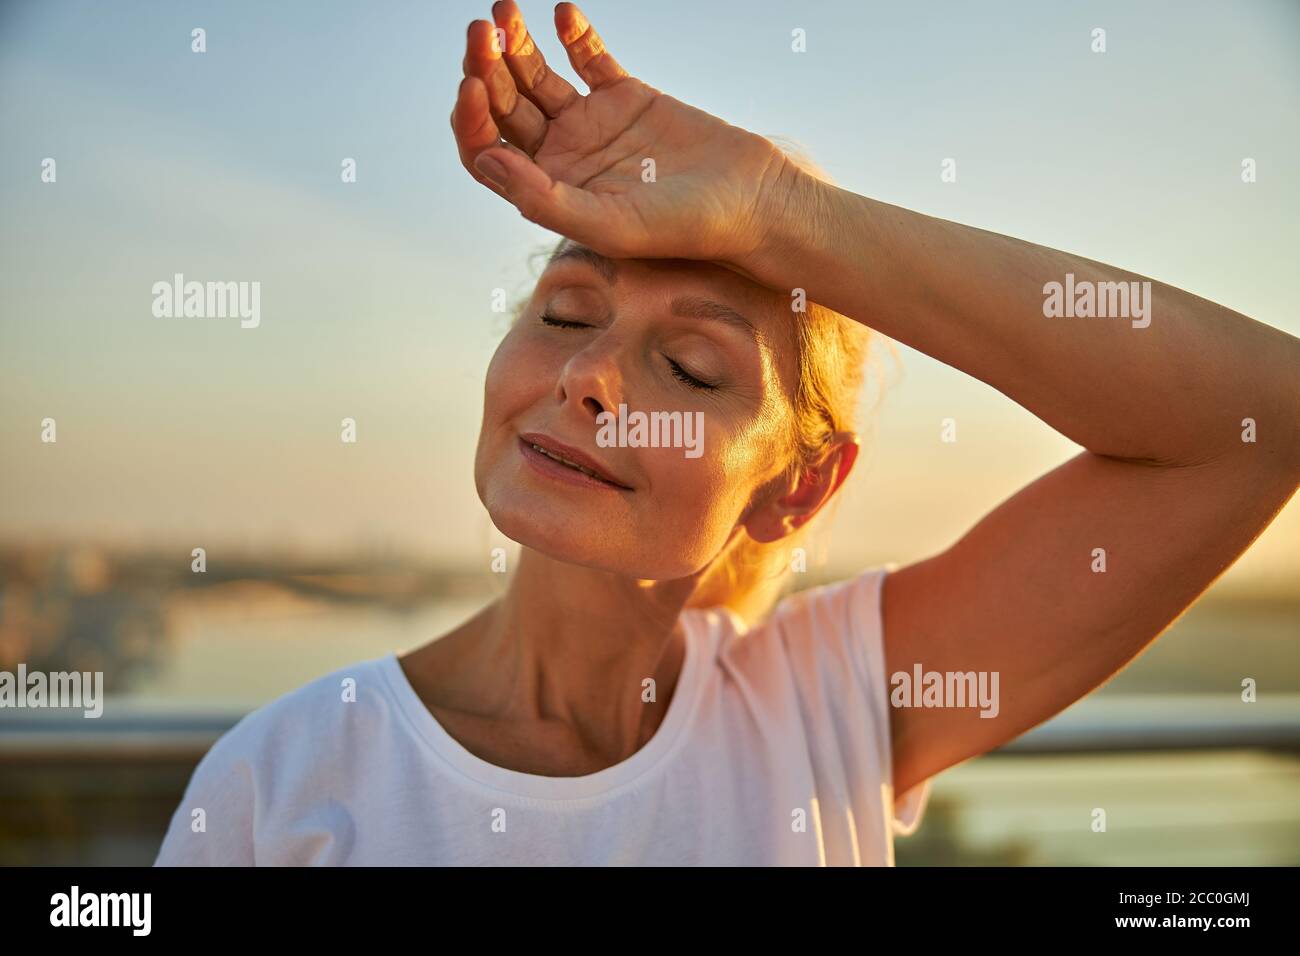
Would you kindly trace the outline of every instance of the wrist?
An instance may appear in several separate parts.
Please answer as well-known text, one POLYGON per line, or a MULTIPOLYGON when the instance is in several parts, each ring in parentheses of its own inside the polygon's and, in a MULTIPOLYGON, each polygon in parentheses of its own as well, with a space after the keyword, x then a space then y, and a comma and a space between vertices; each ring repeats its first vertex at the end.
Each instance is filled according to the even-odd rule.
POLYGON ((823 246, 835 199, 836 187, 812 174, 778 148, 779 159, 761 184, 750 238, 742 255, 728 265, 762 285, 775 290, 788 291, 789 287, 806 285, 796 279, 809 255, 823 246))

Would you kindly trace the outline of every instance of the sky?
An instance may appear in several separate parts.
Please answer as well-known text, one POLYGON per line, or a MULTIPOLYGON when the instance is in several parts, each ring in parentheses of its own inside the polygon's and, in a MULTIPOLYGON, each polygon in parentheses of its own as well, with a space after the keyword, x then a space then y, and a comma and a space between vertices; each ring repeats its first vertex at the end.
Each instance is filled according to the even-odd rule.
MULTIPOLYGON (((490 308, 495 288, 518 302, 536 275, 528 257, 555 239, 472 181, 460 166, 448 126, 469 20, 490 17, 489 3, 311 3, 61 2, 0 4, 0 541, 87 540, 124 546, 397 550, 475 566, 500 542, 475 494, 471 470, 486 365, 508 319, 490 308), (261 322, 155 318, 151 286, 174 275, 261 283, 261 322), (358 442, 339 442, 342 418, 357 420, 358 442), (55 418, 58 442, 40 442, 41 421, 55 418), (191 52, 193 28, 206 30, 207 53, 191 52), (341 182, 343 159, 356 159, 356 183, 341 182), (43 159, 56 160, 56 182, 41 182, 43 159)), ((591 1, 582 6, 623 66, 657 88, 746 129, 796 140, 843 187, 900 206, 1112 262, 1300 335, 1294 288, 1300 233, 1300 4, 755 2, 744 5, 591 1), (957 182, 940 181, 943 159, 957 159, 957 182), (1241 182, 1242 158, 1256 160, 1257 182, 1241 182), (791 51, 793 29, 806 31, 807 52, 791 51), (1106 30, 1106 52, 1092 52, 1096 27, 1106 30)), ((920 559, 947 546, 987 511, 1079 448, 991 388, 901 345, 884 372, 865 450, 824 539, 832 569, 920 559), (940 442, 942 418, 958 419, 958 442, 940 442)), ((1273 586, 1300 581, 1300 505, 1293 502, 1229 574, 1237 583, 1273 586)), ((551 3, 520 2, 543 52, 572 78, 551 25, 551 3)))

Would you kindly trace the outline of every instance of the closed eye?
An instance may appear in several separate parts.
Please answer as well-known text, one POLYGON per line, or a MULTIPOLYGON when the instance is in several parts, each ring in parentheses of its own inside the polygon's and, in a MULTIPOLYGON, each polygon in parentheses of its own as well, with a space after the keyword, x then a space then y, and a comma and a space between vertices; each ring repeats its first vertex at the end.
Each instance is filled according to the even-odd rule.
POLYGON ((703 381, 693 376, 675 361, 668 357, 668 362, 673 375, 685 384, 695 389, 708 390, 714 390, 718 388, 718 385, 703 381))
MULTIPOLYGON (((674 360, 665 355, 673 376, 689 387, 700 390, 716 390, 719 386, 695 377, 674 360)), ((558 317, 549 313, 542 313, 539 317, 543 325, 558 328, 571 329, 592 328, 590 324, 558 317)))
POLYGON ((588 324, 571 320, 563 319, 548 313, 543 313, 540 317, 542 324, 559 328, 586 328, 590 327, 588 324))

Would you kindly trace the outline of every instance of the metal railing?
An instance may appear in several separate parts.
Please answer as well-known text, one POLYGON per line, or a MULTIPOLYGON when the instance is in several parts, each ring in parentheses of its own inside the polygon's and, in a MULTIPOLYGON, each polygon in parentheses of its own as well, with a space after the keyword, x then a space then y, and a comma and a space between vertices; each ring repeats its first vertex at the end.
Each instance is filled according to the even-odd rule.
MULTIPOLYGON (((1243 703, 1229 696, 1098 697, 1086 700, 993 752, 1012 755, 1055 755, 1163 750, 1255 749, 1300 751, 1300 695, 1288 695, 1254 703, 1243 703)), ((145 711, 109 702, 102 717, 89 720, 76 712, 8 710, 0 713, 0 763, 52 760, 196 760, 244 715, 242 711, 196 713, 145 711)))

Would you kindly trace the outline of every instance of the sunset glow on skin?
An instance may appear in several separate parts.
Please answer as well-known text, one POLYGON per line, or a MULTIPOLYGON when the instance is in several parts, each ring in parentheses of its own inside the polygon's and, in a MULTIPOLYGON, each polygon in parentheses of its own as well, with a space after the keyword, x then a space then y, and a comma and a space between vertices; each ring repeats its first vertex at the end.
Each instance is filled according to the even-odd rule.
MULTIPOLYGON (((500 0, 354 5, 51 1, 0 13, 0 392, 0 763, 13 766, 12 827, 0 820, 0 862, 229 867, 689 867, 1287 865, 1300 853, 1300 666, 1291 640, 1300 607, 1300 326, 1291 260, 1300 243, 1299 5, 1273 0, 1223 9, 1205 0, 1079 7, 1015 0, 996 17, 978 3, 827 4, 500 0)), ((1097 906, 1156 909, 1118 875, 1097 906)), ((1079 925, 1110 921, 1082 896, 1079 925)), ((68 907, 51 898, 53 926, 77 924, 68 907)), ((74 879, 56 891, 98 902, 74 879)))
MULTIPOLYGON (((602 697, 609 754, 629 753, 616 742, 641 739, 647 716, 627 692, 634 677, 678 655, 673 611, 691 603, 701 571, 741 534, 777 540, 822 508, 855 463, 857 444, 842 437, 773 496, 765 486, 791 464, 773 440, 786 396, 770 383, 791 376, 778 356, 775 377, 733 357, 724 375, 739 376, 740 390, 709 409, 712 452, 698 463, 623 449, 607 462, 630 490, 584 494, 520 460, 517 434, 530 431, 578 446, 597 414, 624 400, 678 404, 660 389, 674 384, 652 354, 693 331, 676 324, 662 304, 686 278, 646 262, 686 258, 710 262, 689 291, 726 300, 807 289, 807 297, 996 387, 1086 449, 1000 505, 944 553, 892 573, 885 582, 886 654, 891 672, 920 661, 1001 674, 1010 698, 999 719, 971 723, 961 711, 894 711, 894 782, 900 791, 1025 731, 1096 687, 1148 644, 1246 548, 1294 492, 1300 461, 1292 385, 1300 349, 1292 337, 1181 290, 1084 258, 911 212, 834 187, 807 172, 767 140, 673 99, 628 74, 573 4, 557 5, 554 29, 590 92, 584 96, 546 64, 513 1, 501 0, 489 20, 472 22, 451 126, 469 175, 530 219, 618 263, 628 285, 611 285, 590 262, 545 277, 489 368, 476 475, 479 493, 499 529, 525 546, 508 595, 447 642, 408 657, 439 696, 459 646, 478 641, 505 657, 529 661, 531 680, 575 701, 602 697), (1075 285, 1107 295, 1141 281, 1141 315, 1117 322, 1044 306, 1044 290, 1075 285), (1274 436, 1269 451, 1254 454, 1240 416, 1222 412, 1222 392, 1243 395, 1274 436), (601 671, 552 667, 548 648, 600 647, 601 671), (538 323, 546 309, 578 316, 595 328, 558 329, 538 323), (1141 580, 1142 588, 1110 586, 1106 554, 1122 555, 1124 580, 1141 580), (1236 491, 1244 480, 1257 491, 1244 503, 1236 491), (626 686, 607 677, 625 668, 626 686)), ((748 310, 777 355, 789 351, 776 307, 748 310)), ((493 697, 490 678, 463 660, 455 696, 468 701, 467 681, 493 697)))
POLYGON ((522 316, 505 337, 488 370, 476 476, 480 495, 499 530, 521 544, 559 559, 637 578, 673 580, 703 571, 748 521, 758 534, 769 534, 779 515, 764 510, 781 492, 773 483, 785 469, 794 367, 788 321, 775 296, 723 268, 702 263, 628 260, 618 262, 616 282, 610 284, 588 263, 570 258, 547 269, 522 316), (668 449, 597 448, 597 415, 624 402, 636 408, 703 410, 706 427, 703 459, 694 461, 668 449), (591 453, 632 490, 614 494, 574 492, 533 476, 517 448, 519 434, 538 431, 591 453), (756 335, 724 322, 675 318, 669 301, 688 294, 724 302, 752 321, 756 335), (675 361, 716 387, 694 388, 673 374, 675 361), (547 326, 542 315, 555 315, 585 327, 547 326))

